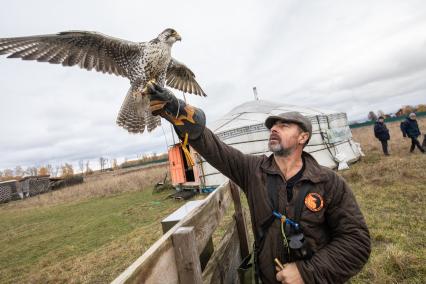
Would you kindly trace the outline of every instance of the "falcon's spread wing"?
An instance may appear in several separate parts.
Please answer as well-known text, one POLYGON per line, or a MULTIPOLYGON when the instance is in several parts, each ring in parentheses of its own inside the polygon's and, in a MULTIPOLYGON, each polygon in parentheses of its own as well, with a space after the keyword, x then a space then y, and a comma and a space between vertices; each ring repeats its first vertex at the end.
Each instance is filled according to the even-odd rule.
POLYGON ((202 96, 206 96, 206 95, 199 85, 195 79, 195 75, 188 67, 181 63, 176 60, 177 59, 172 58, 170 62, 167 70, 166 83, 169 86, 173 88, 178 89, 187 93, 190 93, 202 96))
POLYGON ((140 56, 141 48, 140 44, 107 36, 100 33, 83 31, 68 31, 56 34, 11 38, 0 38, 0 55, 4 54, 13 53, 8 58, 21 58, 24 60, 36 60, 40 62, 46 62, 68 66, 78 65, 82 68, 89 70, 95 69, 96 71, 128 77, 128 67, 131 61, 140 56))

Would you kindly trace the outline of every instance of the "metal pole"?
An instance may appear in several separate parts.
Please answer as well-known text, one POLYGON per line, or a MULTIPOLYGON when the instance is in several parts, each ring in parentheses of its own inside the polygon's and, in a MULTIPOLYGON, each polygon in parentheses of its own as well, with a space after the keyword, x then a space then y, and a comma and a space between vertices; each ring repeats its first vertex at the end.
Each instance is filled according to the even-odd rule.
POLYGON ((255 85, 253 88, 253 92, 255 100, 259 100, 257 91, 257 87, 255 85))
POLYGON ((174 134, 174 129, 172 124, 170 124, 172 137, 173 141, 173 145, 175 145, 176 144, 174 134))

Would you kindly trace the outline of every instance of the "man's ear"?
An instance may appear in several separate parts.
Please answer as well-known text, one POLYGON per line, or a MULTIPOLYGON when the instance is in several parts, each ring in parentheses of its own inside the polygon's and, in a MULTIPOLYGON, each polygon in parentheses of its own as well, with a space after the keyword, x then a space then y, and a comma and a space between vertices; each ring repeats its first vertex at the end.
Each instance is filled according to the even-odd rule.
POLYGON ((309 138, 309 133, 307 132, 302 132, 299 137, 299 142, 300 144, 304 144, 304 146, 309 138))

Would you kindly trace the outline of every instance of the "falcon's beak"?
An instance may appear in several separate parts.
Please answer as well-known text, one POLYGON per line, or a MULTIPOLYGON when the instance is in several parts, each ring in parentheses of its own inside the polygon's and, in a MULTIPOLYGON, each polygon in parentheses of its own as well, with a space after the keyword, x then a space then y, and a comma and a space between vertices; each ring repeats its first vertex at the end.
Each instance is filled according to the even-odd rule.
POLYGON ((176 40, 177 41, 181 41, 182 38, 181 37, 177 32, 175 35, 174 33, 174 36, 176 40))

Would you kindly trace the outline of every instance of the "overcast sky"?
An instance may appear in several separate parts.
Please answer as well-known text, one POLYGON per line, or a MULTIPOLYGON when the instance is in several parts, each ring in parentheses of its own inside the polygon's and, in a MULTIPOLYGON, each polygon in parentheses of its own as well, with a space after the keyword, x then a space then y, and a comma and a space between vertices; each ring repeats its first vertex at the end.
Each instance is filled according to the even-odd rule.
MULTIPOLYGON (((426 1, 337 1, 182 1, 93 1, 59 1, 47 0, 31 1, 15 0, 2 3, 0 13, 0 37, 11 37, 53 33, 69 30, 90 30, 133 41, 149 41, 166 28, 172 27, 180 33, 183 39, 174 45, 172 52, 174 57, 184 63, 194 71, 200 84, 208 95, 206 99, 188 95, 188 102, 205 110, 209 122, 218 118, 240 103, 253 99, 252 87, 257 86, 260 99, 347 112, 350 120, 365 118, 369 110, 395 112, 400 105, 426 103, 426 1)), ((144 153, 163 152, 172 141, 168 122, 151 134, 131 135, 115 124, 116 116, 130 84, 125 78, 56 65, 12 59, 0 56, 0 169, 65 163, 97 158, 101 156, 112 158, 133 158, 144 153)))

